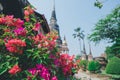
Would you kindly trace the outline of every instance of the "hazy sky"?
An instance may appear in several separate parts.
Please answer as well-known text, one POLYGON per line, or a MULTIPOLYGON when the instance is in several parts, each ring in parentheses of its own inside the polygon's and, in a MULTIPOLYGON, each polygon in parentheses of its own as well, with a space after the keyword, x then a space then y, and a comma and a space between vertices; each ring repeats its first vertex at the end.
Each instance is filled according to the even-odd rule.
MULTIPOLYGON (((66 37, 66 39, 68 43, 68 45, 70 52, 69 54, 80 54, 79 44, 78 40, 73 38, 72 34, 74 33, 74 29, 78 27, 81 27, 84 31, 86 35, 91 33, 94 26, 98 21, 99 19, 103 18, 108 14, 118 5, 120 5, 120 0, 99 0, 101 1, 105 1, 102 9, 97 9, 99 8, 94 7, 94 4, 95 0, 56 0, 55 2, 55 6, 57 21, 58 24, 60 29, 60 34, 63 41, 64 34, 66 37)), ((44 14, 49 24, 50 21, 51 13, 53 9, 53 0, 29 0, 32 5, 36 8, 39 13, 44 14)), ((105 42, 101 42, 101 43, 95 46, 94 42, 93 44, 92 42, 91 45, 93 56, 98 56, 102 53, 104 53, 105 47, 105 46, 109 45, 105 42)), ((86 40, 85 43, 87 54, 89 53, 88 40, 86 40)))

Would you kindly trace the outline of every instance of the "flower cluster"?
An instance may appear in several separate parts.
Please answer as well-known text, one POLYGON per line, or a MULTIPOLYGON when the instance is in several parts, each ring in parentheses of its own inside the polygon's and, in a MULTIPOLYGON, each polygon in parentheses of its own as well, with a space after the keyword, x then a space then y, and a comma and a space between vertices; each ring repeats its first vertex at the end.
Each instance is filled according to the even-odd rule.
POLYGON ((22 22, 22 20, 18 18, 19 19, 14 18, 13 14, 12 16, 10 15, 6 15, 8 16, 1 16, 0 19, 0 24, 10 26, 14 27, 12 26, 18 27, 18 28, 23 26, 24 22, 23 20, 22 22))
POLYGON ((3 34, 5 38, 8 38, 9 37, 10 40, 10 36, 12 39, 14 36, 26 36, 27 30, 25 28, 22 27, 24 26, 24 21, 18 18, 14 18, 14 16, 11 15, 7 15, 7 16, 0 16, 0 25, 4 25, 4 27, 3 26, 1 26, 1 30, 3 30, 4 32, 3 34), (6 35, 6 33, 8 33, 8 35, 6 35), (4 34, 5 34, 5 35, 4 34))
POLYGON ((75 66, 73 62, 74 56, 70 56, 67 54, 61 54, 59 60, 61 65, 60 65, 65 76, 70 75, 72 75, 72 70, 75 66))
POLYGON ((13 53, 18 53, 22 54, 23 52, 23 47, 27 46, 25 45, 27 44, 23 41, 19 39, 10 39, 12 40, 8 40, 8 41, 5 45, 7 49, 8 50, 13 53))
POLYGON ((39 34, 34 37, 33 36, 34 43, 38 45, 38 48, 48 48, 46 49, 51 50, 55 47, 56 43, 57 36, 51 34, 53 34, 54 33, 50 33, 45 36, 41 33, 39 34), (52 35, 52 38, 51 36, 52 35))
MULTIPOLYGON (((35 68, 32 68, 28 70, 32 75, 38 75, 44 79, 45 80, 57 80, 57 77, 56 76, 52 77, 52 79, 49 78, 51 77, 49 71, 45 66, 41 64, 37 64, 35 68)), ((31 80, 30 76, 28 79, 29 80, 31 80)))
POLYGON ((16 36, 26 36, 26 32, 28 32, 24 29, 26 28, 20 27, 14 30, 15 37, 16 36))
POLYGON ((7 78, 5 79, 12 79, 14 78, 15 80, 19 78, 21 80, 24 78, 24 79, 33 80, 31 79, 42 80, 40 79, 49 80, 66 80, 66 77, 70 76, 72 73, 72 68, 74 68, 73 59, 74 57, 67 54, 61 54, 56 46, 56 42, 58 38, 58 34, 54 32, 49 32, 51 33, 45 34, 41 33, 40 31, 42 26, 41 23, 43 21, 38 21, 41 19, 36 19, 34 12, 34 10, 29 6, 25 8, 25 13, 24 11, 25 17, 25 22, 22 20, 18 18, 14 18, 14 17, 9 15, 5 16, 0 16, 0 32, 1 30, 0 39, 0 57, 1 55, 0 62, 1 60, 0 65, 5 66, 3 70, 1 66, 0 68, 0 80, 2 80, 5 78, 1 75, 6 75, 6 73, 9 73, 7 78), (65 79, 62 79, 58 76, 61 76, 65 79), (64 74, 59 74, 59 71, 63 73, 64 74), (40 32, 39 34, 36 33, 39 32, 40 32), (8 68, 13 67, 10 69, 8 68), (20 72, 19 73, 19 74, 16 73, 20 72), (1 79, 2 76, 3 79, 1 79), (14 54, 9 54, 12 53, 14 54))
POLYGON ((34 11, 30 6, 26 6, 28 7, 25 7, 24 13, 25 17, 24 17, 27 22, 30 21, 30 15, 34 13, 34 11))
POLYGON ((49 58, 53 60, 53 65, 54 63, 55 67, 59 67, 60 65, 59 59, 60 53, 56 53, 54 56, 54 54, 50 54, 49 58))
POLYGON ((36 31, 40 30, 41 24, 38 22, 34 24, 33 30, 36 31))
POLYGON ((16 74, 16 73, 21 71, 21 69, 18 65, 14 65, 9 71, 9 73, 13 75, 16 74))

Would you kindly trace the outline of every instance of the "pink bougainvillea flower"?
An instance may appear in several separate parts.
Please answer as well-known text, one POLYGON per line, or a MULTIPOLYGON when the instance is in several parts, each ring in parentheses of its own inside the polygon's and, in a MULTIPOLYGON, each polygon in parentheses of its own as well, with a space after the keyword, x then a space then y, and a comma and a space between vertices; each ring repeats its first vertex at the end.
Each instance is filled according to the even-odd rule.
POLYGON ((24 14, 25 16, 29 16, 30 14, 28 10, 24 10, 24 14))
POLYGON ((23 52, 22 48, 26 46, 26 43, 23 41, 19 39, 10 39, 12 40, 8 40, 6 44, 5 42, 5 45, 8 50, 9 51, 13 53, 18 53, 22 54, 23 52))
POLYGON ((52 79, 50 80, 58 80, 56 76, 52 77, 52 79))
POLYGON ((38 71, 39 69, 39 73, 40 77, 41 77, 46 80, 50 80, 50 74, 48 70, 45 66, 41 64, 37 64, 36 67, 38 71))
POLYGON ((6 16, 5 17, 5 24, 8 26, 14 26, 14 16, 12 15, 8 15, 6 16))
POLYGON ((24 21, 18 18, 18 19, 15 20, 14 25, 18 28, 23 26, 24 25, 24 21))
POLYGON ((16 74, 16 73, 21 71, 21 68, 17 65, 15 65, 7 72, 13 75, 16 74))
POLYGON ((73 74, 72 73, 72 68, 76 67, 75 66, 75 64, 73 62, 74 57, 73 59, 74 56, 71 56, 67 54, 61 54, 59 59, 60 65, 62 69, 63 73, 65 76, 73 74))
POLYGON ((45 66, 41 64, 37 64, 35 68, 29 69, 28 72, 29 72, 33 75, 37 75, 38 73, 38 77, 39 76, 45 80, 50 80, 50 75, 49 71, 45 66))
POLYGON ((32 13, 33 15, 34 11, 33 8, 30 6, 28 6, 27 9, 31 15, 32 13))
POLYGON ((5 24, 6 20, 5 21, 5 17, 1 17, 0 20, 0 24, 5 24))
POLYGON ((25 17, 26 22, 29 22, 30 20, 30 18, 29 17, 25 17))
POLYGON ((41 26, 42 25, 38 22, 34 25, 33 30, 35 31, 39 31, 41 26))
POLYGON ((71 60, 73 60, 75 56, 73 55, 71 56, 69 56, 69 60, 73 61, 71 60))
POLYGON ((29 6, 27 6, 24 11, 24 15, 25 15, 24 19, 28 22, 30 21, 30 14, 31 16, 34 12, 34 10, 29 6))
POLYGON ((59 60, 57 59, 54 60, 54 65, 58 67, 59 66, 60 66, 59 60))
POLYGON ((36 68, 32 68, 28 70, 32 75, 35 75, 37 72, 36 68))
POLYGON ((14 32, 16 36, 25 36, 26 35, 26 31, 25 28, 21 27, 20 27, 16 29, 15 28, 14 32))
POLYGON ((55 47, 56 43, 56 41, 55 40, 51 40, 50 42, 49 40, 49 48, 47 49, 51 50, 55 47))
POLYGON ((27 16, 28 16, 34 13, 34 10, 29 6, 27 6, 24 11, 24 15, 27 16))
POLYGON ((39 44, 40 42, 42 46, 41 40, 42 41, 44 41, 45 37, 42 33, 39 33, 39 34, 33 37, 34 43, 35 44, 39 44))
POLYGON ((51 50, 56 47, 56 41, 57 37, 56 36, 52 34, 52 36, 50 33, 46 35, 46 36, 41 33, 39 33, 39 34, 34 37, 33 36, 34 44, 38 45, 38 48, 45 48, 49 50, 51 50))

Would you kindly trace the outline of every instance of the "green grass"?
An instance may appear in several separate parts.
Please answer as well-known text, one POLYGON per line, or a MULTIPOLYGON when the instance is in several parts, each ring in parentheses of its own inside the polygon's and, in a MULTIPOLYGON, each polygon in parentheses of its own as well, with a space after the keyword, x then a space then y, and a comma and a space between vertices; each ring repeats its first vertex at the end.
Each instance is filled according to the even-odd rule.
POLYGON ((109 80, 120 80, 120 73, 119 75, 113 74, 108 74, 104 71, 102 71, 101 75, 111 76, 111 79, 109 80))

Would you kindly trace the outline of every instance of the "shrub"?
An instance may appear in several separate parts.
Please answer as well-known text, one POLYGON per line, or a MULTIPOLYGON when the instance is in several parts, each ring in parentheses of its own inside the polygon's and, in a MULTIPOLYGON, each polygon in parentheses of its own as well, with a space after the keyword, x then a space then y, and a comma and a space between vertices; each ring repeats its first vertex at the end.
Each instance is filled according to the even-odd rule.
POLYGON ((88 66, 88 70, 91 71, 95 71, 95 63, 96 62, 93 61, 89 62, 88 66))
POLYGON ((93 71, 94 72, 99 70, 100 69, 100 65, 99 62, 95 61, 91 61, 90 63, 89 61, 88 68, 89 71, 93 71))
POLYGON ((97 61, 95 61, 96 71, 99 71, 101 67, 100 63, 97 61))
POLYGON ((111 58, 111 59, 108 63, 106 67, 106 73, 111 74, 120 74, 120 59, 118 57, 115 57, 111 58))
POLYGON ((86 60, 81 60, 79 65, 81 66, 79 67, 83 68, 81 69, 85 71, 87 69, 88 61, 86 60))

